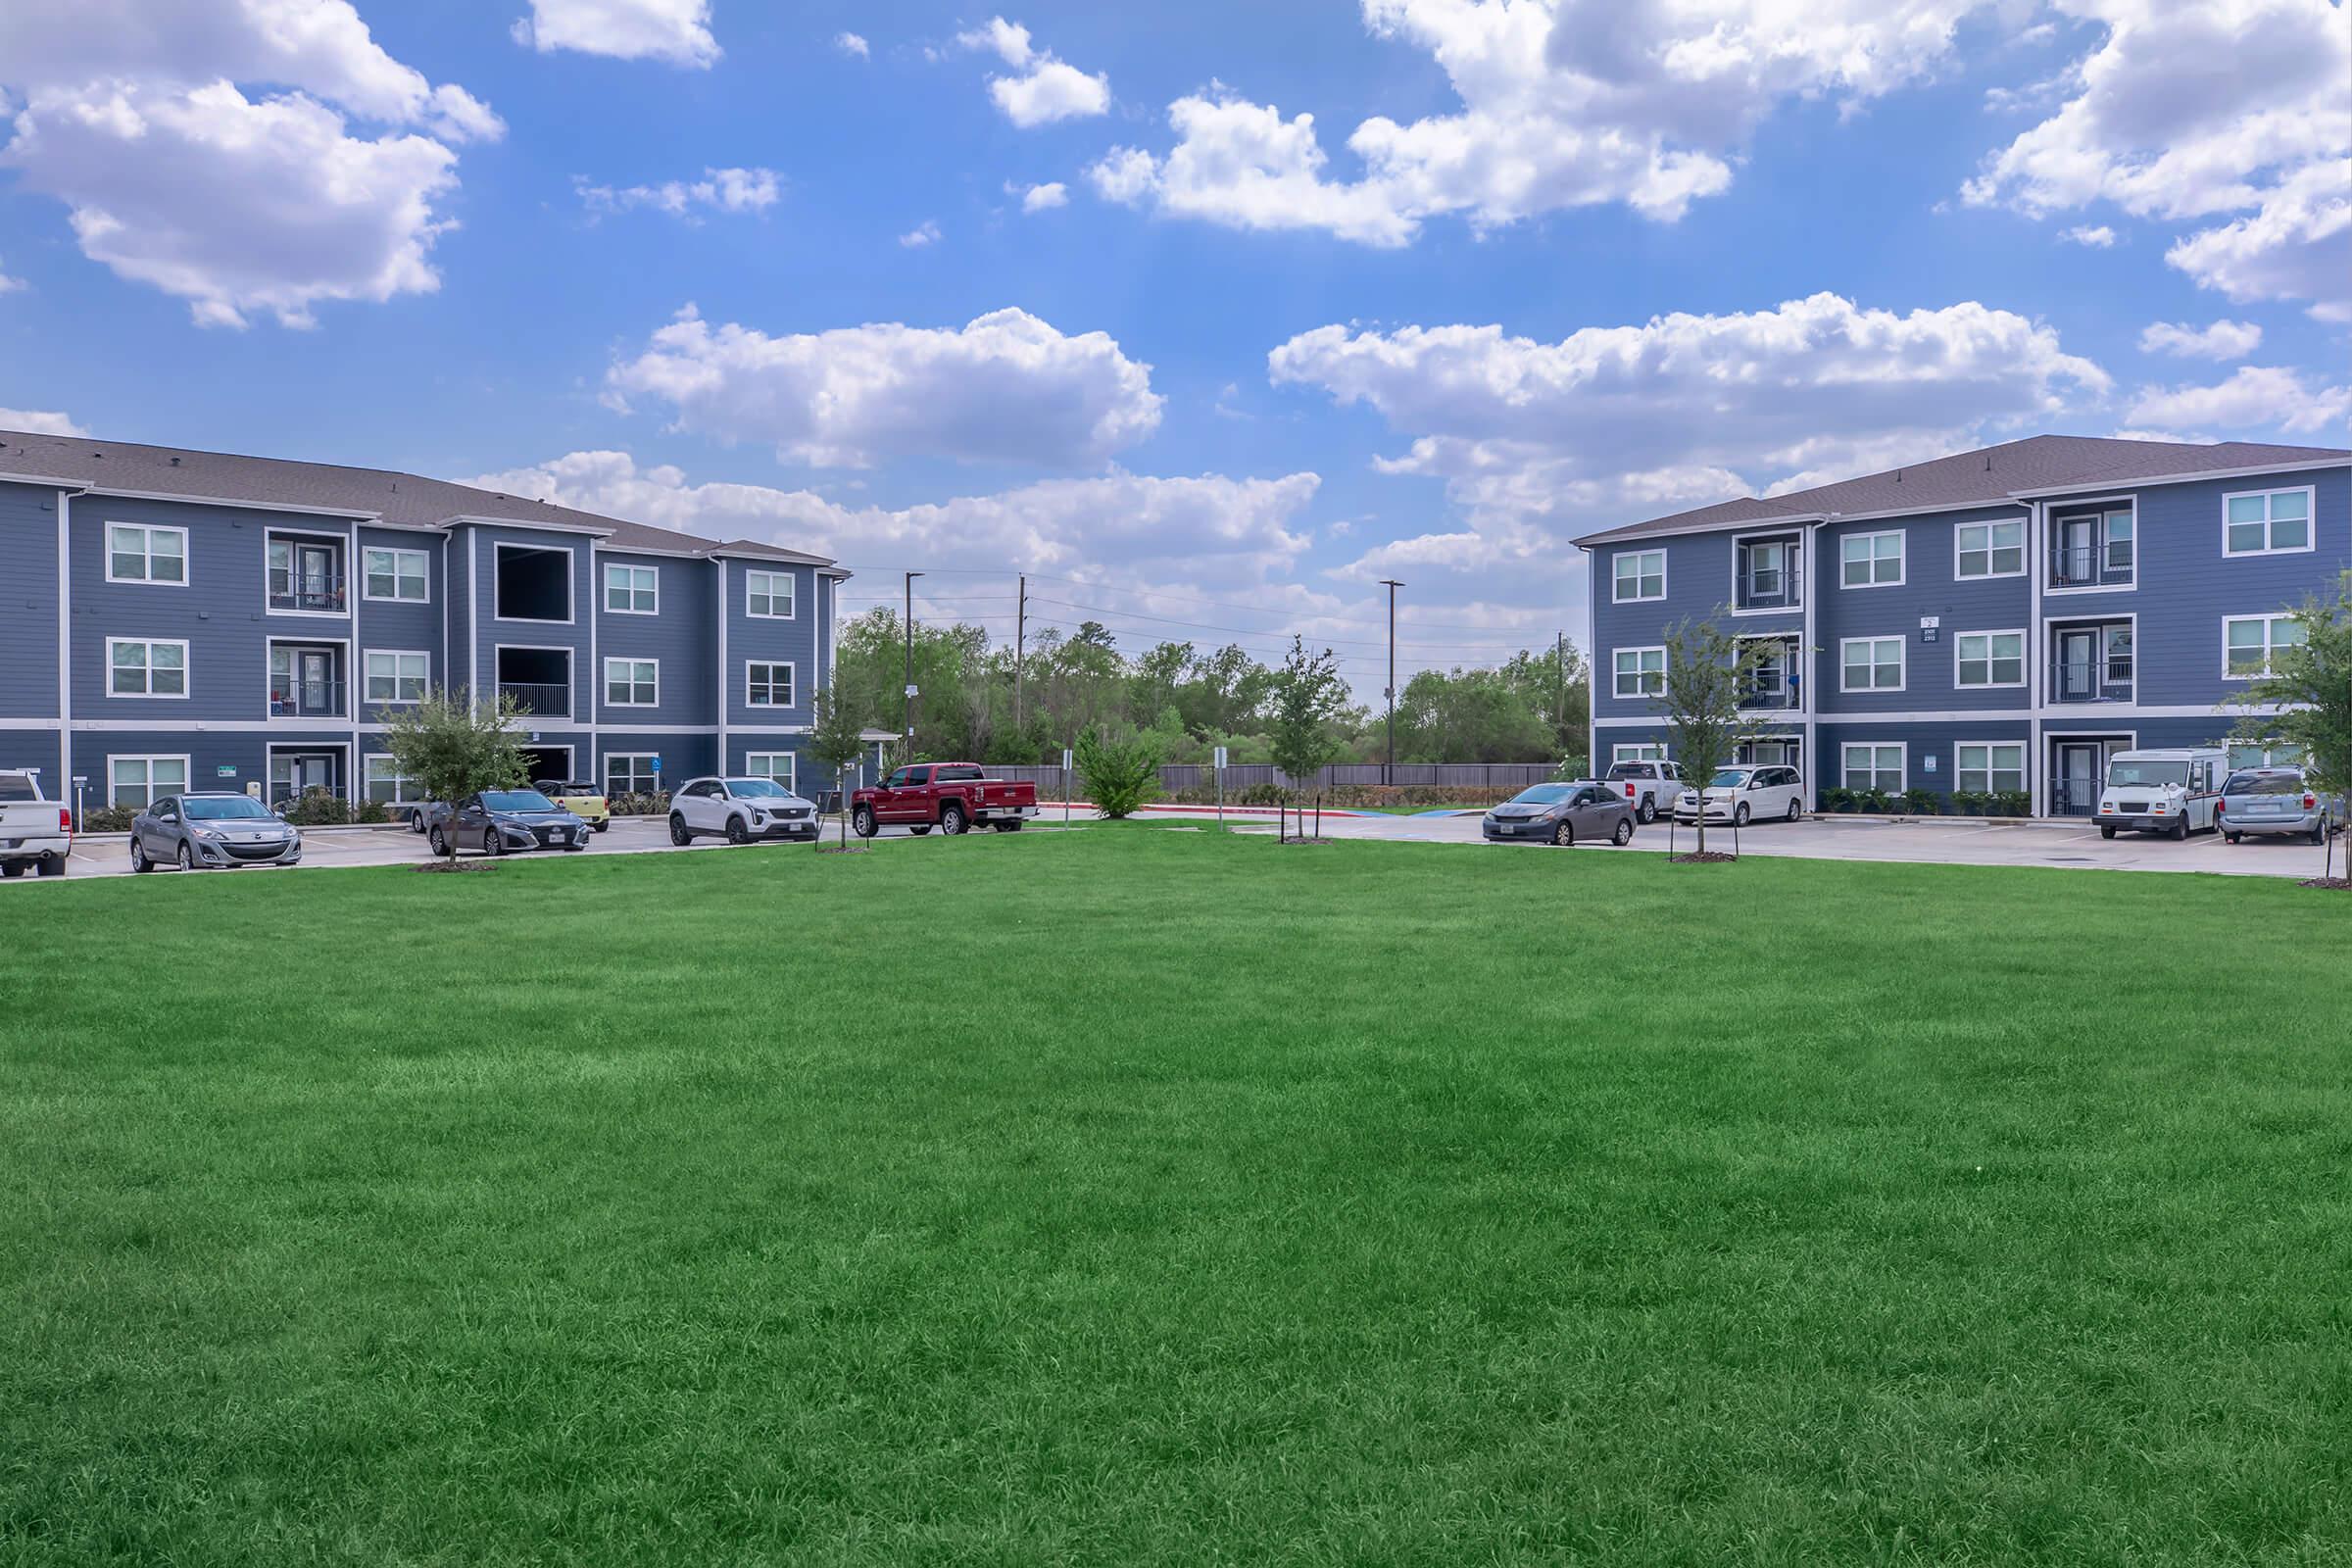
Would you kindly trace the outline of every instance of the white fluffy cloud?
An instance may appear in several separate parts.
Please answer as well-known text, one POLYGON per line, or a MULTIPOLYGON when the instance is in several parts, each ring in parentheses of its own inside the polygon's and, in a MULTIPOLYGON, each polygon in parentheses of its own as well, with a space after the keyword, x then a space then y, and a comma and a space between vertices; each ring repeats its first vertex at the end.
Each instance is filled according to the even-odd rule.
POLYGON ((691 309, 654 334, 645 352, 612 367, 609 390, 620 400, 650 399, 674 407, 677 426, 725 441, 770 444, 787 463, 860 467, 898 458, 938 457, 961 461, 1028 463, 1054 468, 1094 467, 1153 432, 1163 401, 1150 389, 1151 367, 1128 358, 1113 339, 1098 331, 1071 336, 1015 308, 985 315, 960 328, 935 329, 885 323, 776 338, 733 322, 714 328, 691 309))
POLYGON ((1029 128, 1065 120, 1102 116, 1110 104, 1107 75, 1086 74, 1034 45, 1029 30, 999 16, 981 27, 960 34, 957 41, 965 48, 995 52, 1017 74, 993 76, 989 84, 992 99, 1007 120, 1018 128, 1029 128))
POLYGON ((2134 216, 2180 221, 2248 214, 2190 234, 2167 253, 2172 265, 2234 300, 2293 299, 2311 302, 2329 318, 2352 318, 2352 24, 2334 0, 2053 0, 2059 10, 2105 27, 2099 43, 2068 75, 2062 107, 1992 156, 1963 191, 1967 200, 2041 216, 2107 202, 2134 216))
POLYGON ((1376 34, 1428 52, 1446 74, 1462 109, 1401 124, 1384 116, 1363 121, 1347 143, 1365 171, 1358 180, 1332 179, 1310 115, 1284 116, 1221 88, 1181 98, 1169 110, 1177 143, 1166 155, 1118 147, 1090 172, 1104 197, 1242 228, 1312 227, 1374 246, 1407 243, 1429 217, 1457 213, 1486 227, 1574 207, 1620 201, 1656 220, 1677 220, 1691 201, 1726 189, 1740 146, 1775 106, 1790 98, 1833 96, 1851 108, 1929 74, 1947 57, 1957 23, 1986 0, 1666 0, 1636 7, 1619 0, 1360 0, 1365 24, 1376 34))
POLYGON ((870 47, 866 38, 853 31, 843 30, 836 35, 834 46, 843 53, 860 59, 870 58, 870 47))
POLYGON ((2352 416, 2352 386, 2326 384, 2318 378, 2290 368, 2241 367, 2227 380, 2216 385, 2145 388, 2128 415, 2134 423, 2165 430, 2215 429, 2239 432, 2280 431, 2293 435, 2326 435, 2330 442, 2342 439, 2352 416))
POLYGON ((23 289, 25 285, 23 280, 0 271, 0 296, 23 289))
POLYGON ((939 242, 944 235, 936 220, 925 220, 914 228, 900 235, 898 241, 903 248, 915 249, 926 248, 939 242))
POLYGON ((2242 359, 2260 345, 2263 335, 2261 327, 2254 323, 2222 319, 2200 328, 2181 323, 2154 322, 2143 329, 2138 343, 2143 353, 2225 361, 2242 359))
POLYGON ((2107 225, 2079 225, 2063 231, 2061 237, 2069 242, 2090 249, 2110 249, 2117 243, 2117 237, 2113 228, 2107 225))
POLYGON ((591 213, 612 213, 646 207, 678 217, 689 217, 705 209, 729 214, 761 213, 780 201, 780 177, 774 171, 762 168, 705 169, 702 178, 690 181, 672 180, 654 186, 641 185, 619 188, 595 184, 575 175, 574 186, 591 213))
POLYGON ((65 437, 86 437, 90 434, 62 412, 0 408, 0 430, 6 430, 65 437))
POLYGON ((569 50, 621 59, 654 59, 688 68, 709 69, 722 54, 710 25, 710 0, 530 0, 531 16, 516 21, 512 31, 518 42, 542 52, 569 50))
POLYGON ((346 0, 17 0, 0 9, 0 88, 14 89, 20 104, 0 159, 25 189, 61 199, 83 252, 125 277, 184 298, 201 324, 240 326, 256 311, 304 327, 321 301, 383 301, 438 287, 428 252, 452 224, 435 206, 456 185, 454 141, 498 137, 505 127, 488 108, 456 85, 437 85, 382 51, 346 0), (354 135, 347 115, 400 128, 354 135), (238 83, 268 83, 250 96, 238 83))
POLYGON ((1007 192, 1020 194, 1023 213, 1030 214, 1064 207, 1068 202, 1066 185, 1059 182, 1050 182, 1022 188, 1007 185, 1007 192))
POLYGON ((1383 333, 1329 326, 1291 339, 1268 358, 1273 382, 1321 388, 1343 405, 1368 405, 1410 441, 1403 455, 1380 462, 1384 471, 1440 478, 1469 514, 1475 545, 1446 534, 1386 546, 1357 564, 1365 569, 1405 564, 1422 551, 1430 566, 1553 569, 1562 535, 1764 489, 1795 487, 1947 452, 2107 394, 2110 378, 2092 362, 2066 353, 2050 327, 1972 302, 1898 316, 1825 293, 1759 312, 1717 316, 1668 315, 1636 326, 1585 328, 1554 344, 1508 336, 1497 326, 1406 327, 1383 333))
POLYGON ((905 562, 1004 572, 1027 569, 1120 581, 1178 580, 1224 586, 1255 585, 1289 570, 1312 541, 1300 522, 1321 482, 1311 471, 1275 478, 1152 477, 1117 471, 1095 477, 1050 480, 1003 492, 901 509, 847 507, 809 491, 719 482, 695 483, 674 466, 640 467, 624 451, 586 451, 464 482, 717 539, 747 537, 832 556, 852 565, 905 562))

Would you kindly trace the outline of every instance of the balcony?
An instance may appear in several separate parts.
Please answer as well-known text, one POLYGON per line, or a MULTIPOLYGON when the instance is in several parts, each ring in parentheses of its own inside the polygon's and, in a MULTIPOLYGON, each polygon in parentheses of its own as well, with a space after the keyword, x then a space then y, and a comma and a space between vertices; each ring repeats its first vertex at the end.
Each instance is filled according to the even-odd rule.
POLYGON ((267 576, 267 607, 271 612, 341 613, 348 610, 348 587, 344 571, 343 542, 298 534, 272 534, 266 539, 267 576))
POLYGON ((1799 548, 1794 538, 1783 540, 1749 541, 1738 546, 1734 609, 1740 611, 1793 610, 1801 608, 1803 583, 1799 548))
POLYGON ((2052 704, 2088 705, 2132 702, 2135 695, 2133 630, 2131 622, 2117 621, 2062 626, 2054 630, 2048 673, 2048 699, 2052 704))
POLYGON ((345 682, 329 679, 306 680, 272 676, 270 698, 270 716, 275 718, 347 717, 345 682))
POLYGON ((1760 682, 1749 687, 1740 697, 1740 708, 1749 710, 1796 710, 1802 707, 1793 684, 1786 682, 1776 683, 1760 682))
POLYGON ((569 717, 570 690, 568 683, 526 682, 501 680, 496 688, 501 699, 512 699, 525 714, 538 717, 569 717))
POLYGON ((2049 584, 2053 588, 2130 587, 2134 584, 2133 555, 2131 542, 2124 541, 2103 545, 2054 546, 2051 551, 2049 584))

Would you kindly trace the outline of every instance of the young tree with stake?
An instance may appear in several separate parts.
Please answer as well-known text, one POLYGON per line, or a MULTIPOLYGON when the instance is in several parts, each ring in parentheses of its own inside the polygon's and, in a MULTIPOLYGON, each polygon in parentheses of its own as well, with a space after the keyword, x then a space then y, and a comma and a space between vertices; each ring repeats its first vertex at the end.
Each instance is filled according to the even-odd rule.
POLYGON ((1340 753, 1333 722, 1348 709, 1348 685, 1339 673, 1336 656, 1329 650, 1309 656, 1300 638, 1294 636, 1294 647, 1272 680, 1268 706, 1272 722, 1271 749, 1273 760, 1296 787, 1310 779, 1340 753))
POLYGON ((1742 709, 1742 699, 1753 690, 1763 656, 1762 644, 1728 633, 1711 618, 1693 623, 1687 618, 1665 631, 1665 667, 1651 707, 1667 723, 1674 758, 1685 779, 1699 797, 1697 855, 1705 856, 1705 793, 1708 781, 1761 732, 1758 717, 1742 709))
MULTIPOLYGON (((863 760, 862 724, 853 702, 834 685, 819 686, 813 698, 813 722, 807 749, 810 759, 833 773, 843 804, 840 847, 848 849, 848 774, 863 760)), ((821 845, 821 831, 814 842, 821 845)))
MULTIPOLYGON (((2268 669, 2254 675, 2235 701, 2241 712, 2233 737, 2247 743, 2291 745, 2302 751, 2307 784, 2317 793, 2352 800, 2352 570, 2340 574, 2331 597, 2309 596, 2289 618, 2300 634, 2297 640, 2273 649, 2268 669)), ((2323 882, 2331 879, 2333 841, 2323 833, 2323 882)))
MULTIPOLYGON (((397 772, 423 793, 426 799, 454 811, 458 804, 475 793, 519 787, 527 780, 527 764, 516 732, 526 713, 514 698, 502 695, 495 704, 477 704, 466 690, 451 693, 433 687, 414 706, 382 709, 377 715, 397 772)), ((442 836, 448 864, 456 863, 455 836, 445 830, 442 836)))

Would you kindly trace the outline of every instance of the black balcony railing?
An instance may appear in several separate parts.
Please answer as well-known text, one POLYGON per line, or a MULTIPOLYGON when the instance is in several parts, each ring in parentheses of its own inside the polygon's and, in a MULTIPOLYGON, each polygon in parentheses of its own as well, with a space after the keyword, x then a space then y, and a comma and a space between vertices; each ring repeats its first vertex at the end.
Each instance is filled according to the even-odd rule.
POLYGON ((1742 693, 1740 707, 1747 710, 1791 710, 1800 707, 1797 691, 1787 683, 1752 685, 1742 693))
POLYGON ((2130 657, 2110 655, 2089 660, 2057 660, 2052 662, 2050 673, 2050 702, 2070 704, 2116 703, 2132 701, 2133 691, 2132 665, 2130 657))
POLYGON ((1792 563, 1783 567, 1764 569, 1750 568, 1740 573, 1738 584, 1737 608, 1743 610, 1791 609, 1802 607, 1802 574, 1800 568, 1792 563))
POLYGON ((273 675, 270 686, 270 712, 271 717, 347 717, 345 682, 331 680, 310 680, 273 675))
POLYGON ((341 613, 347 609, 346 582, 340 574, 272 572, 270 585, 269 606, 271 610, 341 613))
POLYGON ((570 685, 562 683, 536 683, 506 681, 501 680, 497 688, 501 698, 511 698, 528 714, 546 717, 569 717, 570 685))
POLYGON ((2058 588, 2126 585, 2133 581, 2132 550, 2129 543, 2111 543, 2106 545, 2055 546, 2051 553, 2050 586, 2058 588))

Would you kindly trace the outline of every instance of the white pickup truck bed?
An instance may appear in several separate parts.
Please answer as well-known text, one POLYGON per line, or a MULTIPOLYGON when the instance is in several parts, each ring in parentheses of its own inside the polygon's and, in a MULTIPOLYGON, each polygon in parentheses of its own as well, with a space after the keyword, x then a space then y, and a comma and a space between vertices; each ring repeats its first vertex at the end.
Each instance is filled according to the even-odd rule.
POLYGON ((18 877, 29 867, 42 876, 64 875, 72 843, 71 816, 60 804, 45 797, 37 774, 20 770, 0 770, 0 876, 18 877))

